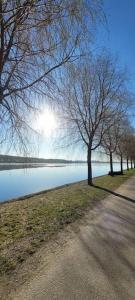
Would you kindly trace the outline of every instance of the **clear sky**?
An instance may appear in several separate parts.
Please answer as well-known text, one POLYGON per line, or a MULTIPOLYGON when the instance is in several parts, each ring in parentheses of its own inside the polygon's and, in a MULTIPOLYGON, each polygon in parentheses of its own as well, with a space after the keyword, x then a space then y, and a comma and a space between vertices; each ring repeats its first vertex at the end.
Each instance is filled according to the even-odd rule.
MULTIPOLYGON (((97 40, 93 48, 100 50, 104 47, 110 50, 113 54, 118 56, 119 62, 123 67, 125 65, 131 74, 131 76, 134 80, 132 80, 130 84, 132 88, 135 91, 135 0, 104 0, 104 11, 107 18, 107 25, 103 28, 101 25, 98 31, 97 40)), ((57 149, 56 151, 56 146, 50 142, 50 138, 48 136, 44 136, 40 141, 41 143, 39 149, 39 157, 51 158, 55 158, 78 159, 86 159, 86 153, 76 147, 74 151, 73 149, 57 149)), ((95 159, 101 159, 101 158, 96 151, 93 157, 95 159)))
MULTIPOLYGON (((107 30, 101 31, 101 35, 100 36, 100 31, 99 29, 99 34, 98 43, 110 49, 110 50, 114 55, 117 54, 122 65, 126 65, 130 72, 133 74, 133 75, 135 79, 135 0, 104 0, 104 10, 107 17, 108 26, 108 32, 107 34, 107 30)), ((135 88, 135 83, 134 86, 135 88)))

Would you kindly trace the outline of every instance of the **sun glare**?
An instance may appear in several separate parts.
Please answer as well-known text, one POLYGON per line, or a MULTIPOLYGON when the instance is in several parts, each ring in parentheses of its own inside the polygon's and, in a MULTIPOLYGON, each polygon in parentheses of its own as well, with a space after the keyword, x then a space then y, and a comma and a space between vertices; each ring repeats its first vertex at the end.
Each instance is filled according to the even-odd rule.
POLYGON ((54 132, 57 127, 57 122, 56 117, 53 111, 49 109, 45 109, 44 111, 39 114, 37 119, 36 126, 36 130, 40 132, 39 133, 45 136, 50 137, 54 132))

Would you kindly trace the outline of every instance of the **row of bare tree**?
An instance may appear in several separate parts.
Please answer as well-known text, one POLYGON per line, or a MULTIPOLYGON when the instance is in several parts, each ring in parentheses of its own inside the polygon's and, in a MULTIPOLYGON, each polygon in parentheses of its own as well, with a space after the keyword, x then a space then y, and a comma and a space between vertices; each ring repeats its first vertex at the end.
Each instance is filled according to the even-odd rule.
POLYGON ((123 161, 126 161, 127 165, 127 170, 129 170, 129 162, 131 162, 131 168, 133 167, 133 163, 135 167, 135 137, 134 130, 125 116, 123 114, 123 116, 122 120, 116 120, 116 122, 112 127, 108 128, 103 138, 101 145, 105 151, 106 154, 109 155, 110 161, 110 170, 109 174, 113 176, 115 173, 113 170, 113 155, 115 158, 118 157, 120 158, 120 174, 123 174, 123 161))
POLYGON ((88 170, 88 184, 92 186, 92 151, 98 148, 105 150, 106 154, 110 156, 110 174, 113 175, 113 154, 120 156, 121 162, 121 171, 123 174, 123 159, 134 160, 134 134, 127 118, 127 113, 132 104, 132 96, 127 87, 127 80, 125 72, 118 67, 118 64, 109 54, 103 53, 97 57, 84 59, 80 64, 72 65, 67 69, 66 80, 63 80, 61 91, 61 96, 59 100, 59 111, 61 111, 61 117, 63 121, 63 124, 65 140, 68 139, 68 143, 82 143, 87 147, 88 170))

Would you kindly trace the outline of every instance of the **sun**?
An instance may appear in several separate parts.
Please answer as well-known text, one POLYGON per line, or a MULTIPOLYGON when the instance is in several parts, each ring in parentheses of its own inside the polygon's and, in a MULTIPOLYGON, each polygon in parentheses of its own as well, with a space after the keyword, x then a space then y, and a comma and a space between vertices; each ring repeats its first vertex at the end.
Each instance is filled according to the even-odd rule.
POLYGON ((36 130, 41 134, 47 137, 49 137, 53 134, 54 134, 55 131, 57 127, 57 121, 56 116, 52 110, 48 108, 45 108, 43 112, 39 113, 39 114, 36 121, 36 130))

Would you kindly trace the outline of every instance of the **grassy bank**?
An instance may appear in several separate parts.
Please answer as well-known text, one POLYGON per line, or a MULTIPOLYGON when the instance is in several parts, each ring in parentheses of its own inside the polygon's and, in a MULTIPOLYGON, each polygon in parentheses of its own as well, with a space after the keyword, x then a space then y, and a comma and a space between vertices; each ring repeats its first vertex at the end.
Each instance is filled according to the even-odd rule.
MULTIPOLYGON (((83 216, 86 210, 92 208, 96 203, 104 198, 108 194, 106 191, 93 187, 88 187, 86 182, 84 180, 83 182, 74 184, 57 190, 50 191, 44 194, 36 195, 35 196, 25 200, 17 201, 0 205, 0 275, 11 272, 20 264, 27 259, 27 257, 31 255, 43 244, 50 239, 50 238, 67 224, 70 223, 83 216)), ((114 190, 126 180, 135 173, 134 169, 124 173, 124 176, 117 176, 115 177, 105 176, 95 179, 94 183, 99 186, 112 190, 114 190)))

